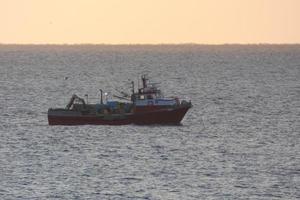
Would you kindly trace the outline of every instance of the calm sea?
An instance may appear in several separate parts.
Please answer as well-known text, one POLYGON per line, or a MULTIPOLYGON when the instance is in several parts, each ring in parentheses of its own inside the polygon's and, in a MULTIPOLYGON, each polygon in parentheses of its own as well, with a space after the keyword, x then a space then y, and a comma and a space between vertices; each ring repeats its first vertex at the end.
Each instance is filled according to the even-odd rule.
POLYGON ((0 199, 147 199, 151 200, 164 199, 300 199, 300 45, 230 45, 216 46, 194 45, 139 45, 135 46, 83 45, 68 46, 0 45, 0 199), (64 107, 73 93, 82 96, 89 93, 89 102, 99 101, 99 88, 105 90, 110 96, 118 90, 130 91, 130 80, 137 80, 141 74, 146 74, 158 83, 166 96, 177 96, 192 100, 193 107, 186 115, 181 126, 47 126, 47 109, 51 107, 64 107))

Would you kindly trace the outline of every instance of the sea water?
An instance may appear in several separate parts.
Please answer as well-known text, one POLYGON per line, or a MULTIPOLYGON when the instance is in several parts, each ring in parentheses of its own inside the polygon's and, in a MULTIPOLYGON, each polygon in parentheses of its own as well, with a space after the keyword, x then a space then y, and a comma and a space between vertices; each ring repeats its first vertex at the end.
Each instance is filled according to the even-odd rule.
POLYGON ((300 45, 226 45, 216 46, 194 45, 69 45, 0 45, 0 199, 154 199, 300 199, 300 45), (76 94, 92 102, 99 102, 99 88, 107 93, 108 100, 119 90, 130 93, 130 81, 135 81, 136 87, 142 83, 137 81, 142 74, 147 74, 153 82, 158 83, 165 96, 175 96, 192 101, 193 106, 183 119, 181 126, 49 126, 47 120, 47 110, 51 107, 65 107, 72 94, 76 94))

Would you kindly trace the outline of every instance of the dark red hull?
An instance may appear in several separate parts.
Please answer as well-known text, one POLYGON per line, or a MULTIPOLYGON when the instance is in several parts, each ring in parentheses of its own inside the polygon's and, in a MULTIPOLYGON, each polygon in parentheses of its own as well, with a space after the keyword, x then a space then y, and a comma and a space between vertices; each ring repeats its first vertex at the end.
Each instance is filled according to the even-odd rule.
POLYGON ((56 111, 48 111, 48 121, 49 125, 108 125, 119 125, 136 124, 140 125, 159 124, 179 124, 188 110, 192 106, 181 106, 176 108, 169 108, 156 110, 145 112, 140 112, 132 114, 127 114, 120 117, 108 119, 94 115, 83 115, 74 113, 68 114, 68 111, 64 111, 65 114, 61 114, 60 111, 54 112, 56 111))

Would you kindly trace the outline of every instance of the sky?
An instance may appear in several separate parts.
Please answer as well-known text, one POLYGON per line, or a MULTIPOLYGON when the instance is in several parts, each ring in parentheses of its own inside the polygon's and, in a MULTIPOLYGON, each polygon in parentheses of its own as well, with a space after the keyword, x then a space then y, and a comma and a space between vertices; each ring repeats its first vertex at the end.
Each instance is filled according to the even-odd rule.
POLYGON ((243 44, 256 43, 300 43, 300 0, 0 0, 0 43, 29 44, 80 44, 84 43, 101 44, 155 44, 184 43, 217 44, 239 43, 243 44))

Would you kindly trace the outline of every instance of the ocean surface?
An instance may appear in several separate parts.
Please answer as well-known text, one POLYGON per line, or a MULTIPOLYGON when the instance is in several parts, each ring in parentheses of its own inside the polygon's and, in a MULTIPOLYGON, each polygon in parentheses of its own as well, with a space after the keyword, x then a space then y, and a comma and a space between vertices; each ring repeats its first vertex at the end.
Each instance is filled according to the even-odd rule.
POLYGON ((0 45, 0 199, 129 199, 169 200, 178 199, 300 199, 300 45, 223 45, 219 46, 193 45, 72 45, 68 46, 44 45, 0 45), (89 93, 89 102, 99 101, 99 88, 103 89, 110 96, 118 90, 130 91, 130 80, 137 81, 141 74, 146 74, 158 83, 166 96, 178 96, 192 101, 194 107, 186 114, 181 126, 138 126, 134 125, 118 126, 48 126, 47 111, 49 107, 64 107, 73 93, 82 96, 89 93))

